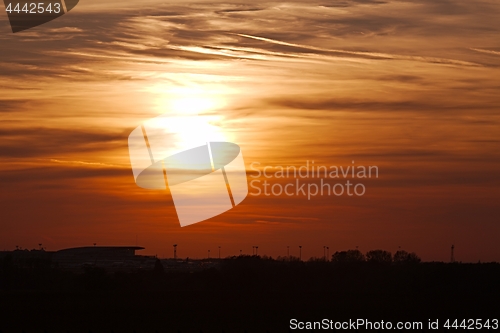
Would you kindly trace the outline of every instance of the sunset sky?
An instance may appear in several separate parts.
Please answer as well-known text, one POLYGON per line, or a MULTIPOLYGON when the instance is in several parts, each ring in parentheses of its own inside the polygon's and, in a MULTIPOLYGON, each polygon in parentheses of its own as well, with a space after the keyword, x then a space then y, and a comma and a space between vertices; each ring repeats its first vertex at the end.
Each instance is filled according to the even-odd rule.
MULTIPOLYGON (((363 252, 374 249, 415 251, 424 260, 449 261, 451 244, 455 245, 455 259, 466 262, 500 261, 500 3, 496 0, 478 1, 393 0, 299 1, 115 1, 82 0, 70 13, 39 27, 13 34, 3 7, 0 16, 0 249, 36 248, 40 242, 49 250, 92 245, 139 245, 147 248, 140 253, 171 257, 174 242, 180 257, 206 257, 208 248, 215 257, 219 245, 223 256, 252 252, 252 246, 259 246, 259 254, 275 256, 290 254, 298 256, 301 244, 303 259, 322 256, 325 245, 333 252, 358 247, 363 252), (362 181, 367 190, 364 196, 276 196, 248 196, 238 207, 211 219, 181 229, 169 191, 142 189, 135 184, 128 153, 127 137, 141 122, 165 113, 182 112, 190 108, 213 119, 213 124, 222 128, 228 140, 240 145, 251 182, 253 161, 263 166, 303 166, 309 161, 323 166, 378 165, 379 177, 362 181)), ((296 179, 270 179, 282 183, 296 179)))

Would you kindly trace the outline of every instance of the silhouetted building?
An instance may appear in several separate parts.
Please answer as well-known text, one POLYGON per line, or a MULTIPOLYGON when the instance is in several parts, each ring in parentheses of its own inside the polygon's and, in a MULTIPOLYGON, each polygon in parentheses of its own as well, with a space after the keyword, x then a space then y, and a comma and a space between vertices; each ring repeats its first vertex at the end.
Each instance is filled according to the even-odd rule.
POLYGON ((60 267, 67 268, 76 268, 88 266, 96 266, 110 269, 131 268, 146 268, 150 266, 154 266, 154 257, 146 256, 137 256, 136 251, 145 249, 143 247, 133 246, 90 246, 88 247, 82 247, 63 249, 54 253, 52 257, 52 262, 60 267))

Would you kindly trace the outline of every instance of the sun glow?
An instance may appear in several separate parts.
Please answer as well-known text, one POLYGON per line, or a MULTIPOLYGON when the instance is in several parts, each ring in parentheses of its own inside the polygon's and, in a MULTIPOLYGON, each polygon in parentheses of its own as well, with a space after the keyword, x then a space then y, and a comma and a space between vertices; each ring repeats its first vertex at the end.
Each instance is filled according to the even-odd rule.
POLYGON ((155 143, 158 147, 162 147, 163 151, 161 155, 164 157, 169 156, 182 151, 202 145, 204 145, 208 142, 215 142, 228 141, 221 127, 212 125, 209 116, 178 116, 162 115, 146 122, 148 127, 162 142, 155 143), (169 137, 168 142, 163 139, 169 137))
POLYGON ((223 130, 224 117, 219 113, 226 103, 221 94, 225 93, 223 87, 217 86, 212 87, 190 86, 168 86, 160 84, 149 87, 147 91, 156 95, 155 102, 156 108, 160 115, 145 122, 151 131, 155 133, 154 137, 163 138, 154 145, 161 148, 161 156, 168 156, 193 147, 204 145, 208 142, 215 142, 232 141, 230 135, 223 130), (165 141, 165 137, 170 138, 165 141))
POLYGON ((154 93, 157 95, 156 102, 156 108, 162 113, 168 112, 169 114, 186 115, 193 115, 202 114, 222 108, 226 105, 224 98, 222 98, 220 89, 210 89, 199 87, 167 87, 155 86, 148 90, 154 93))

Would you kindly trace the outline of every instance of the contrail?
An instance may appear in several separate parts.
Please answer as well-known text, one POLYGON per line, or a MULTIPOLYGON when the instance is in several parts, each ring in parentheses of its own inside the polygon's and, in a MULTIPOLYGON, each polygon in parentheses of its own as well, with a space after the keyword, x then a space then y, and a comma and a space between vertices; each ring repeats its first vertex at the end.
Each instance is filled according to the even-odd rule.
POLYGON ((419 61, 423 62, 447 64, 469 66, 480 66, 479 64, 465 61, 451 59, 431 57, 397 55, 384 53, 372 52, 351 51, 343 50, 331 49, 315 47, 313 46, 290 43, 272 39, 244 34, 234 34, 242 37, 264 41, 270 43, 294 47, 324 52, 336 53, 354 55, 381 59, 402 60, 419 61))
POLYGON ((471 50, 483 53, 491 54, 496 55, 500 55, 500 52, 498 51, 487 50, 483 49, 471 48, 469 49, 471 50))

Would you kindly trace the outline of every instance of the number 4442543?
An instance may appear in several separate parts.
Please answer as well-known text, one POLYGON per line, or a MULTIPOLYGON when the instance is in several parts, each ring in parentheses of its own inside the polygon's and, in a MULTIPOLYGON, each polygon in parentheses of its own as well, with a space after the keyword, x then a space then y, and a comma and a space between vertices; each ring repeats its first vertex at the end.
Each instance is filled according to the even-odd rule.
POLYGON ((482 319, 465 319, 461 321, 457 319, 453 320, 448 319, 443 326, 444 328, 451 329, 464 329, 471 330, 475 329, 480 330, 490 329, 494 330, 498 329, 499 325, 498 319, 488 319, 483 321, 482 319))
POLYGON ((22 12, 28 14, 39 14, 48 13, 52 14, 53 13, 57 14, 61 12, 61 3, 47 3, 49 4, 41 3, 26 3, 21 7, 20 3, 15 4, 9 3, 7 7, 6 6, 6 10, 9 14, 13 13, 20 13, 22 12))

